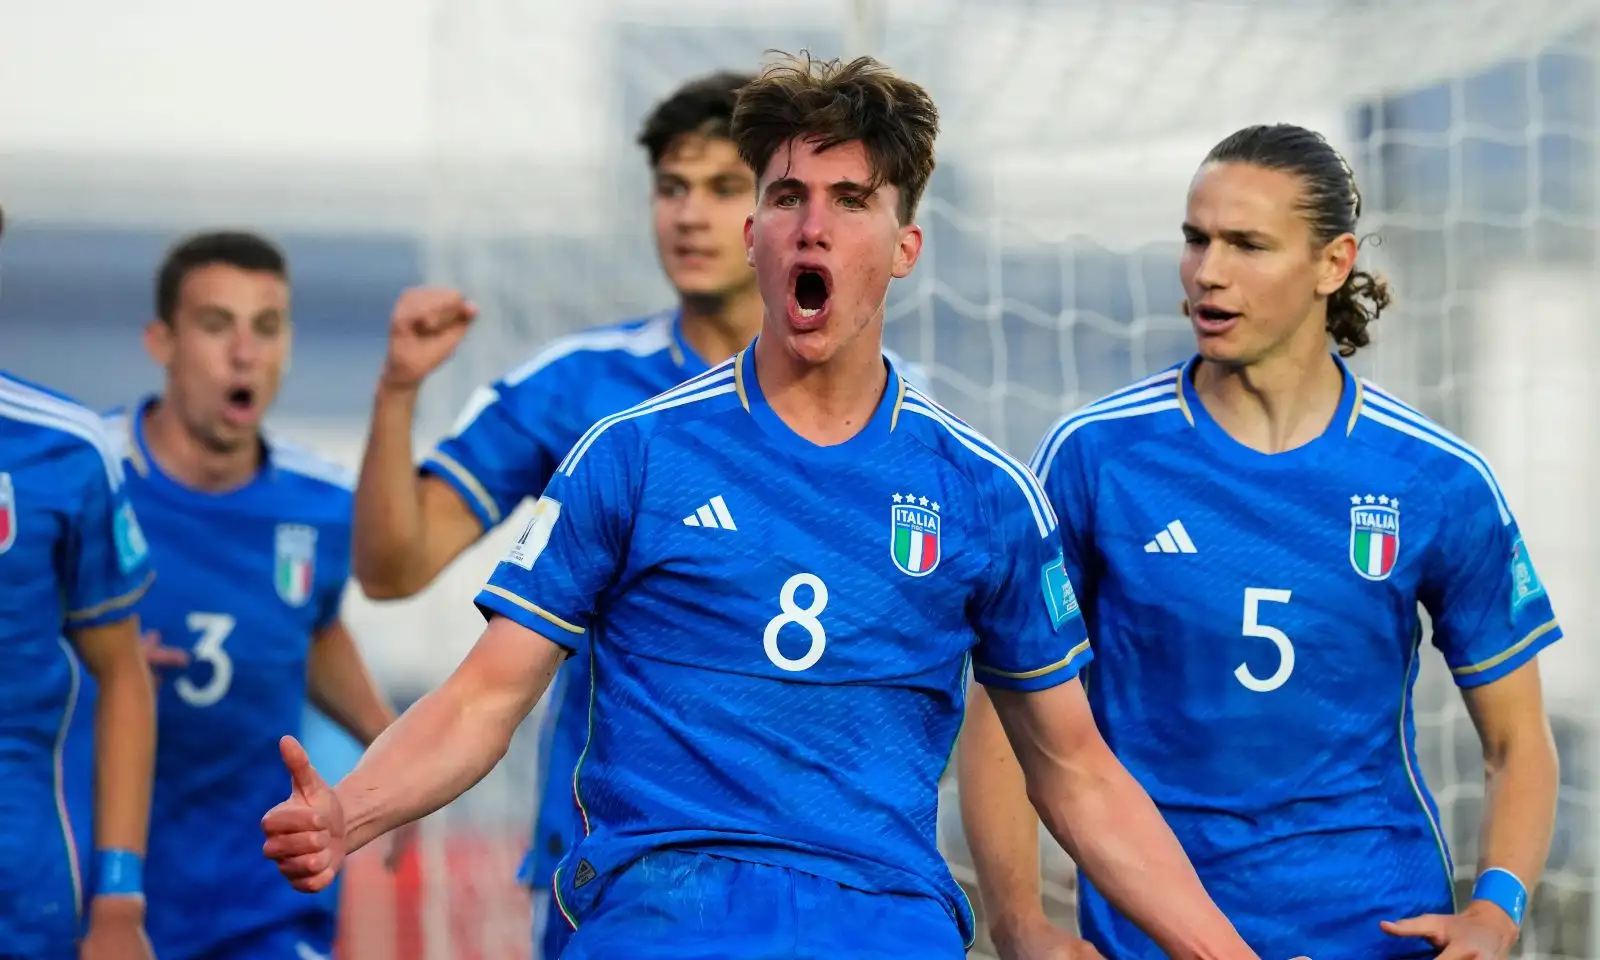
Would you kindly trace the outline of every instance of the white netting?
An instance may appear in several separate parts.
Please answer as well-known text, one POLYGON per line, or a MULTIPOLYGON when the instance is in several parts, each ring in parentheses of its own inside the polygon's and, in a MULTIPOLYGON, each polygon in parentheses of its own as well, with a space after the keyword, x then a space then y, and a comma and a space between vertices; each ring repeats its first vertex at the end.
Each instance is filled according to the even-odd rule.
MULTIPOLYGON (((468 392, 555 335, 670 303, 649 244, 645 160, 631 139, 650 104, 688 76, 723 67, 754 68, 768 47, 840 56, 868 50, 931 89, 945 117, 938 171, 921 215, 929 246, 914 276, 892 290, 888 343, 929 369, 941 398, 1012 451, 1023 455, 1059 413, 1188 353, 1189 331, 1177 313, 1176 230, 1188 177, 1210 144, 1246 122, 1289 120, 1321 129, 1345 150, 1365 186, 1368 229, 1384 241, 1363 254, 1387 272, 1401 300, 1357 364, 1479 446, 1496 465, 1572 638, 1546 658, 1545 675, 1564 765, 1561 819, 1550 866, 1521 949, 1530 958, 1590 958, 1596 812, 1587 792, 1596 731, 1588 690, 1596 671, 1582 649, 1598 615, 1589 585, 1600 570, 1600 516, 1585 483, 1600 467, 1600 428, 1585 423, 1600 396, 1587 371, 1600 357, 1591 280, 1597 252, 1597 37, 1595 0, 1233 0, 913 0, 832 5, 724 0, 440 1, 435 18, 431 280, 462 285, 487 311, 463 355, 430 386, 426 437, 441 433, 468 392)), ((427 959, 526 956, 528 910, 510 882, 532 815, 534 751, 530 737, 486 783, 429 823, 419 907, 427 959)), ((1482 777, 1472 725, 1432 656, 1418 695, 1421 751, 1465 880, 1473 872, 1482 777)), ((453 642, 436 655, 442 675, 477 630, 466 599, 499 548, 492 542, 407 614, 453 642)), ((1050 858, 1052 910, 1065 917, 1071 905, 1070 870, 1057 851, 1050 858)), ((959 877, 968 873, 954 806, 942 837, 959 877)))

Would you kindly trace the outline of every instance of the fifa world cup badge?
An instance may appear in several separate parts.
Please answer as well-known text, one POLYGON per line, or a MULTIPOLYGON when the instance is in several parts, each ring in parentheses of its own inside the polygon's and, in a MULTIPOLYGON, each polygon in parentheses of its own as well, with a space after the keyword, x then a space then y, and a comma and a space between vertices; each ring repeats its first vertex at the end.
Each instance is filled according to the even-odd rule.
POLYGON ((1359 575, 1371 581, 1381 581, 1388 578, 1396 565, 1399 539, 1399 500, 1383 495, 1351 495, 1349 555, 1352 566, 1359 575))
POLYGON ((310 598, 314 581, 317 528, 308 525, 287 523, 277 525, 275 540, 275 565, 274 578, 277 591, 283 601, 293 607, 303 606, 310 598))
POLYGON ((925 577, 937 567, 941 554, 941 528, 940 505, 924 497, 897 493, 892 496, 891 515, 891 556, 896 567, 905 574, 915 577, 925 577))
POLYGON ((7 552, 16 541, 17 517, 14 488, 10 473, 0 471, 0 554, 7 552))

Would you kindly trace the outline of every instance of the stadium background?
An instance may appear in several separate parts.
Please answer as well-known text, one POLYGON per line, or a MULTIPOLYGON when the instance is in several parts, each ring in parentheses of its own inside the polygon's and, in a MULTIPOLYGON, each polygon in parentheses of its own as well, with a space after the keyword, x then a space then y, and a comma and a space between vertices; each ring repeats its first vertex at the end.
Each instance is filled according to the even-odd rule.
MULTIPOLYGON (((915 275, 891 291, 888 343, 928 368, 940 399, 1021 457, 1057 414, 1186 354, 1190 337, 1177 311, 1177 226, 1186 179, 1211 143, 1246 122, 1290 120, 1325 130, 1346 151, 1366 190, 1367 259, 1390 275, 1400 298, 1357 365, 1480 447, 1497 467, 1570 636, 1542 659, 1564 769, 1558 835, 1520 954, 1540 958, 1600 957, 1595 898, 1597 846, 1595 655, 1600 539, 1596 289, 1600 252, 1600 18, 1594 0, 1233 0, 829 0, 353 0, 245 5, 234 0, 59 0, 0 9, 0 193, 12 222, 0 254, 0 365, 107 407, 158 383, 137 342, 161 250, 184 229, 238 224, 279 236, 293 257, 297 354, 274 425, 340 462, 356 465, 390 304, 401 287, 424 280, 460 285, 488 309, 465 350, 428 388, 418 443, 438 438, 469 391, 555 335, 668 303, 649 245, 644 159, 630 141, 648 105, 685 77, 720 66, 753 68, 768 47, 836 55, 871 52, 930 87, 946 116, 939 168, 922 213, 929 249, 915 275)), ((464 799, 427 821, 416 856, 392 879, 364 854, 348 876, 345 957, 444 960, 527 957, 528 906, 510 880, 531 820, 536 743, 526 730, 505 764, 464 799)), ((378 675, 399 704, 417 697, 455 664, 479 629, 467 599, 501 549, 495 535, 420 599, 376 607, 352 592, 349 616, 378 675)), ((1482 769, 1470 723, 1432 656, 1417 697, 1422 756, 1463 872, 1474 866, 1482 769)), ((1070 867, 1058 851, 1048 856, 1052 910, 1070 912, 1070 867)), ((942 839, 958 877, 969 874, 951 803, 942 839)))

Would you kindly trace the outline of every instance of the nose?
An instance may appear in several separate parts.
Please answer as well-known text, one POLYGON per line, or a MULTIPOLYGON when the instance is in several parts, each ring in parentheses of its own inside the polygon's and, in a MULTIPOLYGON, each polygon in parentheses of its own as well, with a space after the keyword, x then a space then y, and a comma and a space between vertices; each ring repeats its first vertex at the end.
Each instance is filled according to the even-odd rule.
POLYGON ((1223 244, 1213 242, 1206 245, 1199 255, 1193 274, 1194 283, 1203 290, 1215 290, 1225 285, 1226 260, 1226 252, 1223 244))
POLYGON ((707 227, 709 223, 709 213, 710 199, 707 195, 708 191, 701 189, 688 189, 677 206, 675 224, 681 231, 707 227))
POLYGON ((263 347, 261 340, 254 332, 247 329, 236 334, 232 339, 229 359, 232 366, 238 369, 248 369, 256 365, 261 356, 263 347))
POLYGON ((824 204, 810 203, 806 205, 800 226, 799 241, 801 249, 817 248, 827 250, 830 244, 831 213, 824 204))

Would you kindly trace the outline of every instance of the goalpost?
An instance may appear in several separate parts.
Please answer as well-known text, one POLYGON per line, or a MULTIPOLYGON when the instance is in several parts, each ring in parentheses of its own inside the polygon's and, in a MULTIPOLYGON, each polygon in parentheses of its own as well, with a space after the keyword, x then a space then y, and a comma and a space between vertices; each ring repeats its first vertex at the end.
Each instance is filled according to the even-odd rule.
MULTIPOLYGON (((892 289, 885 337, 892 348, 926 368, 940 399, 1015 454, 1024 456, 1055 416, 1188 353, 1191 335, 1178 311, 1177 228, 1189 176, 1212 143, 1248 122, 1293 121, 1325 131, 1355 166, 1366 200, 1364 260, 1388 274, 1399 300, 1356 365, 1481 449, 1495 465, 1570 636, 1543 660, 1564 769, 1558 838, 1518 953, 1541 960, 1600 956, 1594 901, 1600 832, 1591 773, 1600 757, 1590 636, 1600 619, 1592 585, 1600 574, 1600 507, 1588 479, 1600 473, 1594 366, 1600 361, 1595 288, 1600 240, 1600 0, 898 0, 795 3, 782 0, 437 0, 431 73, 434 162, 425 257, 429 280, 465 288, 484 312, 460 356, 428 387, 420 433, 429 442, 445 430, 472 388, 504 372, 553 336, 670 303, 650 245, 646 162, 631 138, 649 105, 689 75, 724 67, 754 68, 769 47, 840 57, 869 52, 929 87, 944 115, 939 167, 921 213, 928 246, 915 274, 892 289)), ((432 960, 528 957, 527 906, 511 879, 533 816, 536 745, 529 735, 482 785, 426 823, 418 874, 397 919, 414 944, 387 955, 432 960)), ((1466 884, 1474 870, 1482 777, 1474 732, 1436 654, 1430 654, 1418 695, 1419 746, 1466 884)), ((418 638, 477 631, 461 608, 504 544, 495 536, 414 609, 418 638)), ((1071 916, 1071 865, 1046 841, 1051 911, 1071 916)), ((951 802, 940 837, 959 878, 970 881, 969 860, 951 802)), ((454 643, 433 651, 441 678, 465 650, 454 643)))

